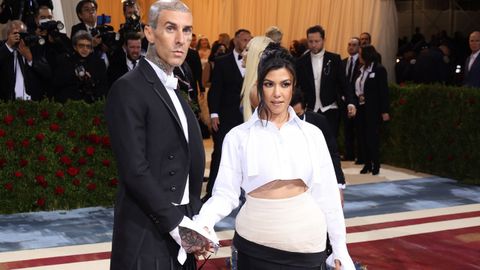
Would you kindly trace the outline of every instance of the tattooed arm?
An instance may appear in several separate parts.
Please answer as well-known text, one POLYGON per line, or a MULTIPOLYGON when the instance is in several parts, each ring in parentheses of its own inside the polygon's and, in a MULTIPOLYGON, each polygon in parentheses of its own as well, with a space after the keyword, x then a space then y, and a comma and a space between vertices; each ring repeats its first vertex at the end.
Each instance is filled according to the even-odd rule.
POLYGON ((208 239, 196 232, 196 231, 183 227, 179 226, 179 231, 181 239, 181 243, 182 247, 186 250, 187 253, 194 253, 197 255, 203 255, 211 249, 212 247, 208 239))

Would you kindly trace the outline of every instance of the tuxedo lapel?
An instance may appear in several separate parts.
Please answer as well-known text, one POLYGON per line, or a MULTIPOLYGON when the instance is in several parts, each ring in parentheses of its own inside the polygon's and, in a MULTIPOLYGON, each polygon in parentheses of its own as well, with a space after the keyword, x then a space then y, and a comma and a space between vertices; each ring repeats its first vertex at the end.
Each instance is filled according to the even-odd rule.
POLYGON ((310 85, 310 89, 313 89, 314 92, 312 93, 315 93, 315 84, 313 70, 311 58, 311 56, 309 52, 305 57, 306 65, 306 71, 308 75, 309 81, 308 79, 310 85))
POLYGON ((230 58, 229 56, 231 68, 232 71, 235 70, 235 76, 237 80, 242 80, 243 78, 236 61, 234 53, 232 51, 230 58))

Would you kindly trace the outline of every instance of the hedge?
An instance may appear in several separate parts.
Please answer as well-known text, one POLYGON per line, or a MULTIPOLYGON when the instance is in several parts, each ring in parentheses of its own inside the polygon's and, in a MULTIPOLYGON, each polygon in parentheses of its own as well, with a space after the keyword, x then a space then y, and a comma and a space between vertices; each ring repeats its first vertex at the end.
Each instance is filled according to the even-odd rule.
MULTIPOLYGON (((116 164, 112 153, 103 113, 104 100, 93 104, 87 104, 83 102, 70 102, 62 104, 47 101, 35 102, 16 101, 0 104, 0 213, 4 214, 8 213, 47 210, 69 209, 92 206, 112 206, 117 188, 116 164)), ((467 183, 480 184, 480 89, 474 89, 436 85, 419 85, 401 86, 390 85, 391 121, 382 129, 382 162, 418 171, 451 178, 467 183)))

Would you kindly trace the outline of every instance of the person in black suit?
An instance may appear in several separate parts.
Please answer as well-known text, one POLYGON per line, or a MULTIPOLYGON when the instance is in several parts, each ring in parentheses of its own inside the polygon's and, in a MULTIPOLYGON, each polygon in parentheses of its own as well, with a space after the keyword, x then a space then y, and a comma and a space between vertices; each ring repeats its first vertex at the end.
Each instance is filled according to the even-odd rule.
POLYGON ((364 162, 364 166, 360 172, 362 175, 370 172, 374 175, 379 174, 380 164, 379 156, 380 148, 380 142, 379 131, 381 122, 390 120, 389 111, 389 106, 387 74, 386 70, 377 60, 377 53, 374 47, 369 45, 360 48, 360 62, 363 66, 360 69, 360 74, 356 80, 355 85, 355 92, 358 104, 358 110, 357 114, 359 131, 363 144, 364 162))
POLYGON ((202 66, 200 57, 198 51, 197 51, 193 49, 189 48, 187 55, 186 60, 185 60, 189 67, 190 67, 192 74, 194 80, 192 86, 194 90, 202 96, 204 95, 205 91, 205 87, 203 86, 202 77, 202 66))
POLYGON ((212 73, 211 87, 208 93, 208 105, 211 118, 214 147, 212 154, 209 179, 207 186, 207 195, 202 199, 204 201, 210 197, 218 170, 220 164, 222 145, 225 135, 234 127, 244 122, 240 109, 241 91, 245 69, 242 65, 242 58, 241 54, 251 38, 251 33, 247 30, 241 29, 236 31, 234 41, 234 50, 226 55, 219 57, 215 60, 215 66, 212 73))
POLYGON ((71 29, 70 36, 73 37, 78 31, 82 30, 90 32, 97 26, 97 13, 98 5, 95 0, 82 0, 77 3, 76 9, 77 18, 81 21, 77 24, 73 25, 71 29))
POLYGON ((27 29, 25 24, 19 20, 8 21, 6 26, 7 40, 0 44, 0 100, 7 101, 18 99, 27 100, 32 100, 37 101, 45 97, 46 93, 45 84, 52 76, 50 68, 45 58, 40 53, 36 53, 41 49, 39 45, 31 45, 35 47, 30 48, 25 44, 24 40, 20 38, 20 33, 26 33, 27 29))
POLYGON ((105 97, 107 92, 107 78, 106 69, 103 61, 92 53, 92 36, 87 32, 82 30, 76 33, 72 40, 73 46, 75 53, 72 55, 62 55, 57 58, 57 67, 54 71, 54 99, 58 102, 65 102, 68 100, 82 100, 88 103, 92 103, 101 98, 105 97))
MULTIPOLYGON (((341 102, 342 115, 342 119, 344 122, 345 150, 344 160, 354 161, 356 156, 361 156, 360 152, 356 155, 356 150, 358 150, 358 144, 355 143, 355 139, 358 139, 358 136, 355 136, 355 119, 348 116, 348 111, 345 102, 341 102)), ((342 61, 345 71, 347 81, 347 85, 351 92, 353 92, 354 86, 354 79, 355 79, 360 67, 358 56, 360 45, 360 39, 357 37, 352 37, 348 44, 347 51, 349 55, 348 57, 343 59, 342 61)), ((346 97, 342 96, 342 101, 344 101, 346 97)), ((360 158, 357 162, 358 163, 362 162, 360 158)))
POLYGON ((141 52, 142 51, 141 44, 142 37, 136 32, 130 32, 125 37, 125 42, 122 48, 116 51, 110 59, 110 64, 107 70, 108 79, 109 83, 109 87, 119 78, 129 71, 133 69, 137 66, 140 59, 142 57, 141 52))
POLYGON ((145 58, 140 60, 138 67, 124 75, 113 84, 107 99, 105 113, 113 151, 117 161, 120 183, 115 205, 111 260, 110 269, 115 270, 130 269, 157 270, 161 269, 188 270, 196 269, 195 257, 191 253, 201 254, 207 245, 206 240, 193 230, 185 228, 192 222, 190 218, 199 211, 201 206, 200 195, 205 165, 205 156, 200 131, 195 116, 186 102, 177 91, 178 81, 173 75, 173 69, 184 62, 191 37, 193 20, 191 12, 186 5, 179 1, 156 1, 150 8, 149 24, 145 28, 145 33, 150 45, 145 58))
POLYGON ((464 85, 470 87, 475 87, 480 88, 480 56, 479 58, 480 50, 480 31, 475 31, 470 34, 469 38, 469 42, 470 48, 472 52, 470 56, 467 58, 465 66, 464 85))
MULTIPOLYGON (((372 38, 370 33, 368 32, 364 32, 360 34, 360 46, 363 47, 368 45, 372 45, 372 38)), ((382 58, 381 54, 377 52, 377 56, 376 54, 377 59, 375 60, 379 63, 382 63, 382 58)))
POLYGON ((338 133, 340 117, 339 108, 339 102, 343 95, 347 104, 348 112, 350 117, 354 116, 355 112, 355 107, 353 104, 353 93, 348 89, 345 76, 345 70, 343 66, 339 55, 324 50, 325 31, 320 25, 310 27, 307 31, 307 35, 309 51, 297 60, 296 71, 298 75, 298 84, 303 92, 305 97, 306 105, 307 110, 311 110, 323 114, 327 119, 336 138, 338 133))

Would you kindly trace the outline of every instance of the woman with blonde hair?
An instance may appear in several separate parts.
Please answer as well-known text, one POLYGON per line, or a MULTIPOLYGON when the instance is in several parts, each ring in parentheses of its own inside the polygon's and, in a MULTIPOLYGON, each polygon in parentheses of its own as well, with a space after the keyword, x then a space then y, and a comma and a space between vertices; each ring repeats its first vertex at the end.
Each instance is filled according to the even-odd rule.
POLYGON ((251 39, 243 53, 243 62, 246 68, 245 75, 242 87, 241 94, 241 103, 243 110, 244 122, 248 121, 251 116, 253 111, 259 104, 259 100, 256 89, 257 73, 258 66, 260 59, 260 57, 265 49, 273 40, 265 36, 258 36, 251 39))

